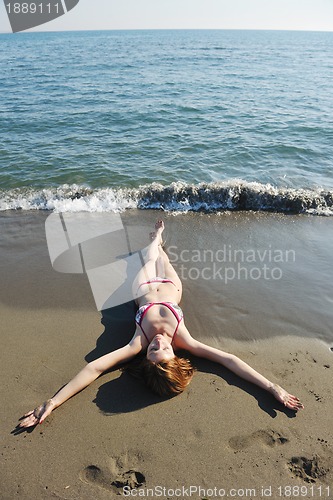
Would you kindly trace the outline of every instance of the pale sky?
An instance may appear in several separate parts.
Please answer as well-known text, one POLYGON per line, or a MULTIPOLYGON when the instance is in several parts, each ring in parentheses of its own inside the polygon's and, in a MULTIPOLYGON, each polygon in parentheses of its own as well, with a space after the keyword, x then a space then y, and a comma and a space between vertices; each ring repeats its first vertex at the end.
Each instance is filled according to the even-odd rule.
MULTIPOLYGON (((80 0, 77 6, 61 17, 35 28, 29 31, 98 30, 129 29, 263 29, 324 31, 333 31, 333 0, 80 0)), ((0 32, 11 32, 10 26, 3 2, 0 0, 0 32)))

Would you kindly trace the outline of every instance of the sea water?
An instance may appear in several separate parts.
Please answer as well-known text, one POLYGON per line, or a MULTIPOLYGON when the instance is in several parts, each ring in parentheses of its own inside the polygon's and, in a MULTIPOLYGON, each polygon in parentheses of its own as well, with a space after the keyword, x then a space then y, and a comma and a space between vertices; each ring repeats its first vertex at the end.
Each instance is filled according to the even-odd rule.
POLYGON ((61 211, 119 211, 132 208, 155 208, 167 210, 262 210, 333 215, 333 182, 332 175, 333 153, 333 32, 311 32, 198 30, 153 30, 149 31, 106 31, 0 34, 0 210, 19 209, 41 209, 61 211))

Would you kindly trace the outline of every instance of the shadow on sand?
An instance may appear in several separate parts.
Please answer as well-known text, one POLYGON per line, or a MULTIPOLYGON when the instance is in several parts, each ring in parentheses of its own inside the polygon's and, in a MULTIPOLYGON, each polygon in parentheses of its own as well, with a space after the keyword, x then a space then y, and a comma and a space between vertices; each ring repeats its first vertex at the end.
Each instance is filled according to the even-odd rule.
MULTIPOLYGON (((98 390, 94 402, 104 414, 108 415, 131 412, 166 400, 150 392, 142 381, 135 378, 125 372, 121 372, 120 376, 101 385, 98 390)), ((101 322, 104 327, 104 331, 97 341, 95 349, 85 356, 86 361, 90 362, 114 350, 122 347, 131 340, 135 330, 135 315, 137 307, 134 300, 112 308, 103 310, 101 322)), ((213 374, 224 379, 229 385, 238 387, 258 400, 258 406, 265 412, 273 418, 277 417, 277 412, 282 412, 291 418, 295 416, 295 412, 287 409, 272 396, 265 391, 243 380, 225 368, 210 361, 194 357, 183 351, 176 354, 189 358, 198 371, 213 374)), ((110 370, 114 371, 120 367, 110 370)))

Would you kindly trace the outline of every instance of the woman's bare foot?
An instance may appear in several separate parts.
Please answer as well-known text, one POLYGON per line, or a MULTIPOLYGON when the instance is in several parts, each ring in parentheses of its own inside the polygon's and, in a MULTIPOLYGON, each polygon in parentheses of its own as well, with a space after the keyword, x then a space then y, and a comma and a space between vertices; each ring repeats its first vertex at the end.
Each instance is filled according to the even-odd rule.
POLYGON ((155 227, 156 237, 159 238, 159 244, 163 245, 162 244, 162 234, 165 228, 164 223, 162 220, 158 220, 155 224, 155 227))
POLYGON ((155 240, 157 237, 158 241, 158 244, 161 245, 163 244, 162 238, 162 234, 164 230, 164 223, 162 220, 158 220, 155 224, 155 231, 149 234, 151 241, 155 240))
POLYGON ((294 396, 290 394, 285 390, 277 384, 273 384, 272 389, 271 387, 271 392, 277 400, 283 404, 288 408, 297 411, 304 408, 304 406, 297 397, 294 396))

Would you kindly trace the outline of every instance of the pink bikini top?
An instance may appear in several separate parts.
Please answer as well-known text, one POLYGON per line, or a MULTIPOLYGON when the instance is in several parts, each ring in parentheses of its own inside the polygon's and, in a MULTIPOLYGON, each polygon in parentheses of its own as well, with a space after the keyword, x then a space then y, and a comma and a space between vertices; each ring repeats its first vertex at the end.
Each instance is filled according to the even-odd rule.
POLYGON ((183 318, 183 312, 181 308, 176 304, 169 302, 153 302, 142 305, 137 312, 135 317, 135 321, 140 327, 149 345, 150 342, 142 326, 142 322, 145 316, 149 309, 155 305, 162 305, 168 308, 174 315, 177 321, 176 327, 172 337, 172 342, 174 338, 180 324, 183 318))

